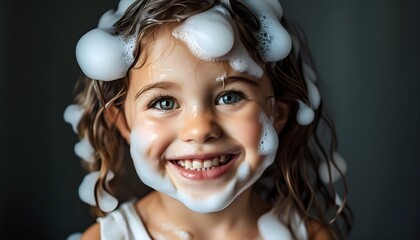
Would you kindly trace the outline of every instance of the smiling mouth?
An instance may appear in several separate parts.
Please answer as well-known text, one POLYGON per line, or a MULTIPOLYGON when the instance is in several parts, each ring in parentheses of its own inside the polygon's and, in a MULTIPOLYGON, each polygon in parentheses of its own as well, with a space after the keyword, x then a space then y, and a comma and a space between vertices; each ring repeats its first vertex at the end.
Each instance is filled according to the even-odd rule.
POLYGON ((175 164, 187 170, 203 171, 210 170, 220 167, 228 163, 232 160, 234 155, 228 154, 229 155, 224 155, 215 157, 210 159, 201 159, 181 160, 177 160, 173 161, 175 164))

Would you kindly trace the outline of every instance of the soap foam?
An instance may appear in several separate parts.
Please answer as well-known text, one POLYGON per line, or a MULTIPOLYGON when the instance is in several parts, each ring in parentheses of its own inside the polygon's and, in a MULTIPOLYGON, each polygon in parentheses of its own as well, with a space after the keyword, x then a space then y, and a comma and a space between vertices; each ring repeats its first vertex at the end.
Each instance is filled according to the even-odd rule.
POLYGON ((90 163, 93 163, 95 159, 94 158, 94 149, 91 145, 87 137, 82 139, 76 144, 75 143, 74 151, 77 156, 86 161, 90 163))
POLYGON ((131 4, 135 2, 135 0, 120 0, 117 10, 109 10, 102 15, 100 19, 98 24, 98 28, 104 29, 107 30, 111 30, 116 22, 120 19, 131 4))
MULTIPOLYGON (((276 240, 280 239, 285 240, 291 240, 293 239, 289 229, 284 222, 286 221, 285 218, 279 219, 273 211, 269 211, 261 216, 258 220, 257 225, 258 223, 258 229, 262 239, 267 240, 276 240)), ((291 227, 293 231, 296 236, 296 239, 303 240, 308 240, 308 232, 304 221, 300 218, 298 214, 292 214, 291 223, 291 227)))
POLYGON ((345 160, 336 152, 334 152, 332 158, 334 159, 332 159, 335 163, 337 165, 337 169, 331 162, 321 162, 319 166, 319 174, 322 181, 327 184, 330 183, 329 173, 328 168, 328 164, 330 165, 331 173, 331 182, 333 182, 337 181, 340 177, 341 176, 339 170, 344 174, 346 173, 347 167, 345 160))
POLYGON ((281 6, 278 1, 272 0, 263 0, 259 1, 247 0, 246 3, 253 11, 259 20, 260 24, 260 28, 258 32, 254 33, 254 35, 258 41, 258 49, 261 56, 264 62, 276 62, 281 60, 285 58, 291 52, 292 42, 290 36, 284 27, 281 25, 280 20, 282 17, 282 10, 281 6))
POLYGON ((144 133, 138 129, 132 129, 131 136, 131 145, 130 150, 138 176, 145 184, 154 189, 176 199, 192 210, 201 213, 206 213, 219 211, 225 208, 244 191, 258 180, 267 167, 271 165, 274 161, 278 145, 278 138, 275 130, 265 113, 261 112, 260 119, 262 126, 262 130, 259 149, 260 153, 263 158, 255 172, 251 176, 251 167, 248 163, 244 161, 240 163, 235 174, 223 190, 206 197, 196 198, 183 191, 178 191, 168 176, 160 171, 159 166, 159 159, 147 159, 146 151, 153 142, 153 136, 144 136, 144 133))
POLYGON ((70 104, 72 105, 67 106, 64 112, 64 121, 67 123, 71 124, 72 128, 74 133, 77 133, 77 128, 84 111, 83 108, 78 105, 74 104, 70 104))
MULTIPOLYGON (((243 73, 247 73, 258 78, 262 77, 263 73, 262 69, 250 56, 240 39, 237 32, 233 30, 230 20, 232 21, 231 17, 227 9, 220 5, 218 5, 209 10, 199 14, 190 17, 174 30, 173 36, 184 42, 189 48, 192 54, 198 58, 205 61, 219 61, 226 60, 234 70, 243 73)), ((258 18, 261 26, 260 30, 254 34, 258 41, 258 50, 264 62, 273 62, 278 61, 286 57, 290 52, 292 44, 291 39, 287 31, 284 29, 279 20, 282 16, 282 9, 279 3, 275 1, 266 0, 262 1, 245 1, 254 12, 258 18)))
POLYGON ((298 100, 299 106, 296 118, 297 121, 300 125, 305 126, 311 123, 314 119, 315 115, 314 110, 300 100, 298 100))
MULTIPOLYGON (((79 187, 78 191, 80 199, 84 202, 92 206, 96 206, 95 195, 95 185, 98 180, 100 173, 99 171, 94 171, 86 175, 83 180, 79 187)), ((118 200, 107 192, 100 186, 98 189, 98 204, 100 209, 105 212, 109 212, 115 209, 118 204, 118 200)), ((106 177, 106 182, 111 181, 114 177, 113 171, 109 171, 106 177)))
MULTIPOLYGON (((186 19, 179 27, 174 30, 173 35, 186 43, 192 53, 199 58, 206 61, 216 61, 227 60, 234 70, 260 78, 263 74, 262 68, 251 58, 240 40, 237 32, 233 28, 230 22, 232 21, 229 11, 221 5, 217 5, 211 9, 186 19)), ((96 80, 111 81, 123 77, 133 62, 133 52, 136 36, 132 36, 128 41, 121 36, 111 34, 113 26, 134 1, 130 0, 121 0, 117 11, 110 10, 101 17, 97 28, 85 34, 79 41, 76 47, 76 57, 80 67, 86 76, 96 80)), ((259 40, 258 49, 262 58, 266 62, 280 61, 289 54, 291 47, 291 38, 280 22, 282 15, 282 9, 278 1, 268 0, 261 1, 246 1, 259 19, 261 26, 260 31, 253 34, 259 40)))
POLYGON ((191 52, 198 58, 207 61, 213 61, 227 54, 232 49, 234 42, 234 38, 233 29, 229 21, 224 17, 229 15, 227 11, 220 6, 216 6, 210 10, 187 18, 183 24, 175 29, 172 33, 174 37, 179 39, 186 43, 191 52))
POLYGON ((76 58, 80 67, 85 75, 95 80, 110 81, 120 78, 126 75, 128 69, 134 61, 133 52, 135 41, 135 35, 129 39, 124 39, 124 37, 117 35, 113 35, 108 32, 98 28, 96 28, 85 34, 78 42, 76 48, 76 58))

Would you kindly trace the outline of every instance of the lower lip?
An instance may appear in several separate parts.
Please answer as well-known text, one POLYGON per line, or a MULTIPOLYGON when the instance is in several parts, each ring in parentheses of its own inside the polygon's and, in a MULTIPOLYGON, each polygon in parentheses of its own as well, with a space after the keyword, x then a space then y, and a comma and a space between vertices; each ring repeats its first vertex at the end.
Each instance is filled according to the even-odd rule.
POLYGON ((222 176, 228 172, 234 165, 238 157, 238 155, 236 155, 232 157, 232 158, 229 162, 223 165, 213 169, 205 170, 199 170, 201 171, 187 169, 175 163, 171 163, 176 168, 178 173, 182 176, 187 179, 196 181, 209 180, 216 179, 222 176))

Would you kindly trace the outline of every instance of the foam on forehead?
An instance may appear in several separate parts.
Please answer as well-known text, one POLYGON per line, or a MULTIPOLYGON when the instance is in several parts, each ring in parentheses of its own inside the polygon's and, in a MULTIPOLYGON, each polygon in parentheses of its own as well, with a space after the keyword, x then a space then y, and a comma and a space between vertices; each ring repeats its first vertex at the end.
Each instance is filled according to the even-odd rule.
MULTIPOLYGON (((233 21, 229 12, 226 8, 220 5, 216 6, 202 13, 192 16, 187 19, 178 27, 174 29, 173 36, 184 42, 196 57, 206 61, 216 61, 227 60, 232 68, 237 71, 260 77, 263 75, 263 70, 250 56, 240 40, 238 34, 232 26, 231 22, 233 21)), ((253 33, 258 41, 257 48, 264 62, 271 62, 278 61, 286 57, 289 53, 291 49, 291 40, 289 35, 280 22, 282 15, 282 10, 280 4, 275 1, 266 0, 262 1, 245 1, 258 18, 261 26, 258 32, 253 33)))

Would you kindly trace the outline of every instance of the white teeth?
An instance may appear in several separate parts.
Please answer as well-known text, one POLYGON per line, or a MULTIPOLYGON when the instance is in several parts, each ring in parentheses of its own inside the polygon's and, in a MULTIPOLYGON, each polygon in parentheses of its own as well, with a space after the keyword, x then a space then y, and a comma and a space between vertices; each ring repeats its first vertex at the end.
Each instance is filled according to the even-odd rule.
POLYGON ((178 159, 177 164, 181 166, 185 166, 185 161, 181 161, 179 160, 178 159))
POLYGON ((190 160, 186 160, 185 163, 185 168, 188 169, 192 169, 193 166, 191 161, 190 160))
POLYGON ((212 167, 213 163, 212 160, 208 160, 204 161, 204 162, 203 166, 204 164, 204 168, 208 168, 212 167))
POLYGON ((227 162, 228 158, 225 154, 224 156, 216 157, 212 159, 204 160, 197 160, 199 159, 193 160, 178 160, 176 161, 177 165, 184 167, 186 169, 194 170, 199 171, 212 169, 216 167, 217 167, 223 163, 227 162))
POLYGON ((220 158, 217 157, 213 158, 212 163, 213 166, 215 166, 219 165, 219 159, 220 158))
POLYGON ((197 160, 193 160, 192 164, 193 166, 193 168, 198 169, 199 169, 203 168, 203 164, 202 161, 197 160))

